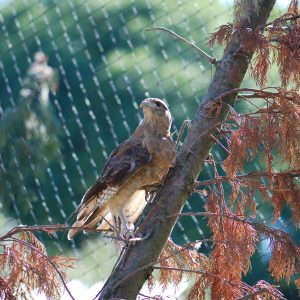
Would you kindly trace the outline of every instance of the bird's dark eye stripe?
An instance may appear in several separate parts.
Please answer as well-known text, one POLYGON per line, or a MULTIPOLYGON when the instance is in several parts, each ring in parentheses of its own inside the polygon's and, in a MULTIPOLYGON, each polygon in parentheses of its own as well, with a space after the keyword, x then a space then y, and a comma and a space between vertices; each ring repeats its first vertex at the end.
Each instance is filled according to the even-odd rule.
POLYGON ((163 103, 159 101, 155 101, 156 107, 163 108, 161 109, 167 110, 167 108, 164 103, 163 103))

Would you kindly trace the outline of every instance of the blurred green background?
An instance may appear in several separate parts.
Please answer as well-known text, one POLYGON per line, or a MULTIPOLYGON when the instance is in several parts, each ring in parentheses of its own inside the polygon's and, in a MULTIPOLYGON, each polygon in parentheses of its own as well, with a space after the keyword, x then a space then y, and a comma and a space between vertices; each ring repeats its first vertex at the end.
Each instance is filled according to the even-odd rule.
MULTIPOLYGON (((74 1, 68 0, 56 1, 48 0, 38 1, 0 1, 1 42, 0 48, 0 176, 1 232, 21 223, 26 225, 64 223, 78 204, 86 188, 94 182, 110 152, 133 132, 142 116, 138 106, 145 97, 156 97, 164 99, 169 103, 174 120, 172 131, 177 132, 185 119, 191 119, 206 90, 214 71, 203 57, 191 48, 176 40, 167 33, 154 31, 146 33, 145 29, 157 26, 164 26, 194 42, 200 47, 220 58, 222 54, 222 48, 210 49, 206 44, 210 33, 222 24, 233 21, 232 1, 150 0, 146 1, 122 0, 111 1, 101 0, 74 1), (43 51, 49 58, 48 64, 57 71, 59 80, 58 89, 52 93, 46 106, 42 105, 38 96, 26 99, 19 93, 26 84, 27 72, 37 51, 43 51), (28 130, 28 119, 31 123, 28 130)), ((49 254, 63 254, 78 258, 77 268, 69 275, 90 285, 106 278, 116 258, 114 247, 110 240, 80 234, 73 242, 67 241, 65 234, 58 234, 52 239, 43 234, 38 236, 46 243, 49 254)), ((180 244, 210 236, 205 219, 193 217, 180 219, 172 234, 173 241, 180 244)), ((262 279, 270 280, 267 274, 268 249, 263 243, 253 259, 251 272, 246 280, 250 285, 262 279)), ((202 211, 206 199, 193 195, 183 210, 202 211)), ((272 212, 271 207, 257 196, 256 199, 267 223, 272 212)), ((295 290, 290 287, 282 286, 285 296, 290 299, 297 299, 295 290)), ((217 146, 213 152, 216 160, 221 162, 226 156, 217 146)), ((201 175, 201 179, 212 178, 213 172, 207 165, 201 175)), ((247 169, 256 170, 264 167, 259 160, 247 165, 247 169)), ((275 69, 270 76, 270 86, 278 83, 275 69)), ((249 109, 246 103, 239 103, 238 109, 245 112, 249 109)), ((272 15, 277 15, 284 9, 284 5, 278 5, 272 15)), ((204 244, 200 251, 209 252, 211 245, 204 244)), ((254 86, 253 80, 245 79, 244 86, 254 86)), ((291 233, 296 234, 294 227, 286 227, 291 233)), ((290 216, 287 209, 282 222, 290 216)))

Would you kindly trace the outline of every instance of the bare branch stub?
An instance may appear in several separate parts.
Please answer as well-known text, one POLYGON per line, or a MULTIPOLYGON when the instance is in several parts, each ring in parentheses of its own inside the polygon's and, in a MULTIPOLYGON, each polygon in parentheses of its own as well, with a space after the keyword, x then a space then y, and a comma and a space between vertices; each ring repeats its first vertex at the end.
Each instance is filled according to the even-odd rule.
POLYGON ((163 27, 153 27, 155 28, 146 29, 146 31, 151 31, 158 30, 167 32, 174 36, 176 38, 182 41, 183 41, 195 49, 205 57, 207 61, 213 65, 214 65, 217 63, 217 59, 213 56, 211 56, 204 51, 195 44, 187 40, 178 34, 171 30, 167 28, 163 27))
POLYGON ((181 140, 184 133, 185 128, 187 127, 189 129, 191 126, 191 121, 189 120, 185 120, 181 126, 179 132, 178 131, 178 135, 175 145, 176 143, 176 149, 177 151, 181 140))

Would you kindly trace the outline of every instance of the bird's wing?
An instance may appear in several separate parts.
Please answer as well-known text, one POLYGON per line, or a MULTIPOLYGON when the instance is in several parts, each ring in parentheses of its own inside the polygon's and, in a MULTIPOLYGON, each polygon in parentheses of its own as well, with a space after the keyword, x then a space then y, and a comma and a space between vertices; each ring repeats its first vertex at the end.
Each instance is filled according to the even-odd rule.
MULTIPOLYGON (((146 148, 144 148, 139 140, 129 139, 120 144, 112 153, 105 164, 102 174, 92 186, 87 190, 82 199, 78 210, 77 221, 72 225, 75 227, 87 226, 92 228, 94 226, 104 217, 109 213, 109 211, 107 203, 130 178, 151 160, 151 155, 146 148)), ((70 239, 81 229, 74 229, 69 230, 68 238, 70 239)))

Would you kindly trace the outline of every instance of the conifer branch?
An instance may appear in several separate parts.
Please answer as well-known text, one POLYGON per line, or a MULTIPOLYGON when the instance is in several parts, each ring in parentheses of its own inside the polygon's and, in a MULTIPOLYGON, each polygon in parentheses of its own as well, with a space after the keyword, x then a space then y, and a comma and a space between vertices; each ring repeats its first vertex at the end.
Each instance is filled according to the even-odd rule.
MULTIPOLYGON (((7 238, 12 236, 18 233, 25 232, 45 232, 51 235, 52 232, 64 231, 72 229, 79 229, 87 232, 96 233, 110 233, 114 232, 110 229, 103 229, 91 228, 87 226, 82 226, 80 227, 67 225, 65 224, 53 224, 51 225, 37 225, 33 226, 23 225, 17 226, 13 228, 5 234, 2 236, 0 236, 0 241, 6 240, 7 238)), ((125 239, 121 237, 117 237, 112 235, 108 236, 103 235, 103 237, 106 237, 110 239, 113 239, 125 242, 125 239)))
MULTIPOLYGON (((70 267, 71 269, 74 259, 61 257, 50 257, 48 256, 44 247, 38 239, 32 234, 30 226, 24 226, 26 230, 22 231, 22 226, 14 228, 0 238, 0 246, 2 246, 4 250, 1 254, 1 264, 3 268, 7 268, 7 278, 6 283, 9 288, 11 284, 11 290, 18 289, 21 282, 25 283, 27 292, 30 293, 36 288, 41 292, 47 293, 47 297, 57 297, 60 292, 60 285, 56 278, 57 275, 64 288, 69 295, 71 299, 75 300, 70 291, 65 280, 65 274, 61 268, 70 267), (21 233, 20 238, 13 237, 17 233, 21 233), (53 271, 49 270, 49 264, 53 269, 53 271)), ((35 227, 33 231, 37 231, 35 227)))
POLYGON ((260 289, 258 289, 258 290, 254 292, 244 296, 237 299, 235 300, 240 300, 255 299, 255 297, 263 293, 268 292, 268 289, 264 288, 260 289))
MULTIPOLYGON (((55 271, 59 277, 65 289, 72 300, 76 300, 75 299, 72 294, 68 287, 66 282, 61 272, 53 261, 46 255, 42 252, 36 247, 30 243, 17 238, 11 237, 10 240, 20 244, 22 244, 31 249, 31 250, 36 252, 48 262, 48 264, 50 264, 55 271)), ((10 241, 9 240, 5 240, 8 241, 10 241)))

